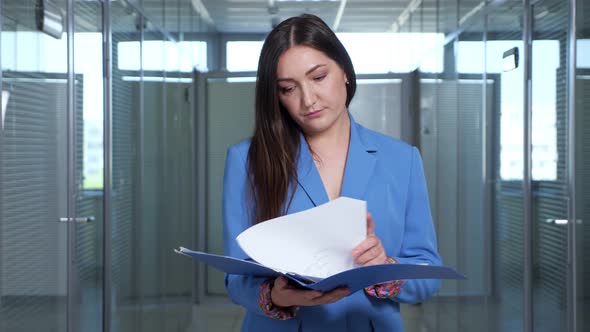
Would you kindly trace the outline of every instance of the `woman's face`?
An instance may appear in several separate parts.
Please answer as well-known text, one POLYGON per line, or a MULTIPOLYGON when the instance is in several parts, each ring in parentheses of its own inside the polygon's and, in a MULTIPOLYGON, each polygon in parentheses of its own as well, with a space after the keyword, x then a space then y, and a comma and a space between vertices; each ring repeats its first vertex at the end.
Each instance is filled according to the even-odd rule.
POLYGON ((347 116, 346 107, 346 99, 347 95, 346 88, 346 75, 340 66, 322 52, 310 47, 298 45, 290 48, 279 57, 277 68, 277 79, 279 100, 288 111, 293 120, 299 125, 306 134, 311 135, 323 132, 341 121, 345 121, 347 116))

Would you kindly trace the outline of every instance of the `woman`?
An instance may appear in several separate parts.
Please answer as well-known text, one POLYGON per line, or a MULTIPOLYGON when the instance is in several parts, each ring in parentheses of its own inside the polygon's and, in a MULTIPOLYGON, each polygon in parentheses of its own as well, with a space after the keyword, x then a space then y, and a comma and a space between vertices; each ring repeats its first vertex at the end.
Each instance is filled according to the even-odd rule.
MULTIPOLYGON (((236 243, 236 236, 254 223, 312 208, 342 195, 367 201, 367 238, 350 253, 358 265, 400 263, 440 265, 420 156, 416 149, 402 142, 367 129, 356 123, 347 109, 356 89, 355 74, 348 54, 333 32, 321 19, 312 15, 303 15, 285 20, 273 29, 265 41, 259 62, 256 90, 256 124, 253 138, 229 148, 225 167, 223 208, 225 255, 248 258, 236 243)), ((439 288, 437 280, 398 280, 372 286, 351 295, 345 288, 323 293, 291 287, 284 278, 270 279, 227 274, 225 284, 232 301, 248 309, 241 331, 403 331, 398 304, 423 302, 439 288)))

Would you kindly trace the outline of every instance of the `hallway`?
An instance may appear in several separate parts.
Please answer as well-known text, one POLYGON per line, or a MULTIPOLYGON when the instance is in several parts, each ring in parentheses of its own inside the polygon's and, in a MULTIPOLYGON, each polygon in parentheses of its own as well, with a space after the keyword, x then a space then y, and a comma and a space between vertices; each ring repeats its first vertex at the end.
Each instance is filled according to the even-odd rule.
POLYGON ((430 301, 417 305, 400 305, 407 332, 464 331, 582 332, 590 329, 590 61, 590 3, 585 0, 314 0, 0 0, 1 105, 0 122, 0 332, 239 331, 245 310, 229 300, 222 273, 173 253, 180 246, 223 255, 222 186, 227 147, 251 136, 254 128, 254 95, 259 55, 265 37, 276 23, 303 12, 316 14, 328 23, 351 56, 357 77, 357 92, 348 110, 361 125, 416 146, 422 156, 439 252, 445 264, 468 276, 467 281, 443 281, 441 289, 430 301))

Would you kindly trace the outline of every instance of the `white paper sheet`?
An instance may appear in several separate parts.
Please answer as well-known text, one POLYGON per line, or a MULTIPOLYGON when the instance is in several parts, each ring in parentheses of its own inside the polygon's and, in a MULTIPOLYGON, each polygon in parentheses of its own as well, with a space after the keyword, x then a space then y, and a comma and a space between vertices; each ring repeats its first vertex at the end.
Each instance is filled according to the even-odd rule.
POLYGON ((366 202, 346 197, 341 197, 327 203, 308 210, 263 222, 249 228, 240 234, 237 238, 237 242, 248 256, 259 263, 281 272, 291 272, 306 276, 325 278, 340 272, 351 269, 356 267, 352 255, 352 249, 366 238, 366 202))

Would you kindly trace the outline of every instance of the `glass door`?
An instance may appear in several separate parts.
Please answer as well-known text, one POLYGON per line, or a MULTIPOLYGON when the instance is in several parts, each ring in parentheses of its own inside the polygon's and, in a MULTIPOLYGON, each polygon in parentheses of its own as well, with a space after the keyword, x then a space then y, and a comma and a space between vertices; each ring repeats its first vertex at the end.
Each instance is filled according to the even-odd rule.
POLYGON ((71 138, 73 149, 73 182, 72 187, 74 220, 69 223, 73 229, 72 254, 75 258, 71 262, 70 307, 69 311, 73 331, 88 332, 102 331, 103 273, 103 238, 104 168, 104 141, 103 64, 102 1, 75 0, 73 5, 74 57, 74 81, 73 134, 71 138))
POLYGON ((2 52, 2 107, 0 125, 0 331, 102 331, 102 248, 103 174, 103 112, 102 3, 83 1, 55 1, 51 3, 32 1, 1 1, 2 36, 0 48, 2 52), (39 31, 36 12, 40 10, 54 15, 50 33, 39 31))
MULTIPOLYGON (((35 1, 1 1, 2 34, 1 38, 2 92, 2 110, 0 120, 0 332, 27 331, 67 331, 68 269, 68 223, 59 221, 67 218, 68 182, 68 139, 67 116, 68 81, 67 68, 67 34, 62 34, 60 39, 35 30, 35 1)), ((58 11, 66 13, 66 0, 53 1, 58 11)))
POLYGON ((493 118, 492 124, 494 155, 492 214, 492 282, 493 296, 490 304, 491 326, 490 331, 523 331, 525 306, 523 299, 524 270, 523 266, 525 242, 523 201, 524 133, 523 129, 524 81, 524 60, 517 61, 516 65, 504 67, 505 62, 514 63, 515 58, 509 54, 523 54, 522 29, 522 8, 514 5, 513 1, 500 6, 488 16, 488 31, 486 69, 489 73, 498 72, 499 93, 494 97, 493 118))
POLYGON ((569 2, 558 0, 545 0, 537 2, 531 6, 532 36, 531 106, 532 110, 531 128, 532 140, 531 158, 532 222, 532 263, 533 331, 568 331, 567 313, 568 243, 568 165, 568 78, 568 22, 569 2))
POLYGON ((578 0, 576 4, 576 29, 577 33, 576 41, 575 98, 574 122, 575 126, 573 139, 575 151, 575 209, 573 218, 575 222, 574 259, 576 264, 575 273, 576 284, 573 293, 576 306, 575 312, 576 332, 586 331, 590 330, 590 276, 590 146, 590 88, 590 3, 585 0, 578 0))

